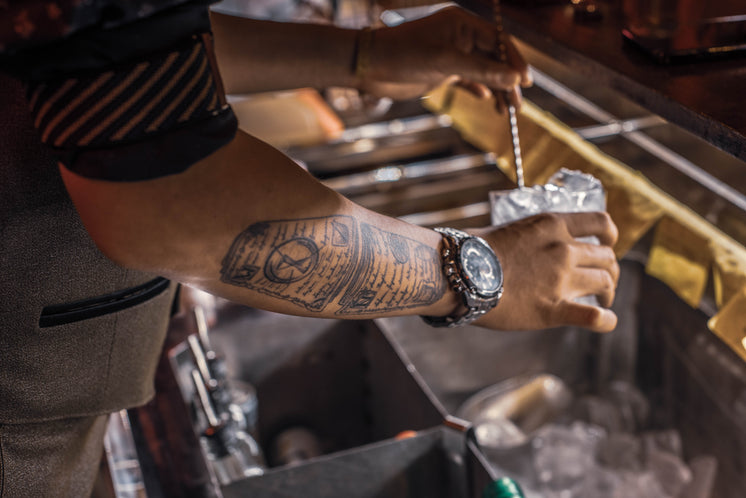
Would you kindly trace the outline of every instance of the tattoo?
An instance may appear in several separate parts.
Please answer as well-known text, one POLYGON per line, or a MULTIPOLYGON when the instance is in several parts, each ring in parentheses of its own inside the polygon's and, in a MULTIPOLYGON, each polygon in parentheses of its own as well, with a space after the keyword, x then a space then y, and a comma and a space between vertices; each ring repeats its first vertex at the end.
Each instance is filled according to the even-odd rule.
POLYGON ((337 299, 338 315, 361 314, 400 310, 430 304, 441 298, 445 291, 445 282, 441 275, 440 261, 437 251, 415 240, 382 230, 366 223, 358 223, 353 217, 339 215, 330 217, 264 222, 251 225, 237 237, 222 262, 221 279, 225 283, 250 289, 281 299, 290 301, 311 311, 320 312, 337 299))

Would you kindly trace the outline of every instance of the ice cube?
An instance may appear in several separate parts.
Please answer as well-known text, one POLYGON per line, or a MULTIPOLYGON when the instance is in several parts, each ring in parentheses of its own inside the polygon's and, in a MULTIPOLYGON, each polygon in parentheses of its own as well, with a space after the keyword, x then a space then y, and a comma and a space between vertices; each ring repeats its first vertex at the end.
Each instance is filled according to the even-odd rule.
POLYGON ((492 224, 498 226, 544 212, 571 212, 602 211, 606 210, 605 192, 600 181, 590 175, 575 171, 571 171, 563 168, 551 178, 547 185, 538 185, 528 188, 523 188, 506 191, 496 191, 490 192, 490 199, 492 207, 492 224))
POLYGON ((494 191, 490 193, 492 224, 495 226, 500 226, 547 211, 550 203, 545 194, 544 186, 536 186, 531 188, 516 189, 504 191, 494 191))
POLYGON ((608 432, 621 432, 623 427, 622 416, 618 408, 609 400, 597 396, 587 395, 579 399, 573 408, 574 414, 577 418, 586 422, 603 428, 608 432))
POLYGON ((621 478, 621 482, 612 498, 671 498, 662 488, 660 484, 652 473, 648 472, 639 473, 635 472, 622 472, 618 474, 621 478))
POLYGON ((597 440, 571 428, 559 425, 548 425, 539 430, 533 441, 533 458, 536 475, 547 491, 564 491, 572 489, 580 484, 585 474, 594 464, 594 450, 597 440))
POLYGON ((533 487, 522 484, 521 483, 521 487, 523 492, 524 498, 548 498, 545 494, 540 491, 533 488, 533 487))
POLYGON ((582 421, 574 421, 570 427, 571 432, 580 439, 587 443, 589 449, 594 453, 598 444, 607 437, 607 431, 603 428, 597 425, 586 423, 582 421))
POLYGON ((650 404, 646 397, 637 387, 630 383, 622 381, 615 381, 609 384, 603 396, 612 401, 618 408, 622 416, 623 427, 626 432, 636 432, 645 427, 650 415, 650 404))
POLYGON ((569 204, 571 212, 586 211, 603 211, 606 209, 605 192, 600 181, 591 175, 562 168, 550 178, 548 183, 563 188, 568 194, 570 198, 569 204))
POLYGON ((682 491, 692 480, 692 473, 688 466, 677 456, 668 452, 654 449, 646 455, 646 465, 648 470, 653 473, 667 495, 672 496, 678 496, 682 491))
POLYGON ((578 498, 593 498, 612 497, 619 493, 622 480, 616 473, 599 466, 593 466, 586 474, 581 484, 574 495, 578 498))
POLYGON ((703 455, 694 458, 689 462, 689 466, 692 472, 692 480, 685 488, 682 492, 679 498, 710 498, 712 495, 717 469, 718 463, 715 457, 707 455, 703 455))
POLYGON ((597 457, 599 462, 608 468, 616 470, 639 471, 643 469, 643 460, 642 445, 640 439, 631 434, 625 433, 613 433, 599 443, 597 457))
POLYGON ((656 450, 666 451, 675 455, 680 458, 683 458, 683 445, 680 433, 675 429, 666 429, 668 430, 652 431, 646 432, 642 434, 643 443, 646 453, 656 450))

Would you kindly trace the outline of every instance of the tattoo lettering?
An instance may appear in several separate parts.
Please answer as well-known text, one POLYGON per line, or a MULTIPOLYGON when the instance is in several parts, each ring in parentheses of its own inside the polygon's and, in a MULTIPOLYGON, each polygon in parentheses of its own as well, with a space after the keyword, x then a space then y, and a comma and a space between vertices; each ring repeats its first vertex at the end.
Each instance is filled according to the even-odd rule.
POLYGON ((438 300, 445 293, 445 282, 441 275, 440 263, 437 251, 417 241, 356 221, 352 216, 337 216, 264 222, 250 226, 236 238, 222 263, 221 280, 229 284, 254 290, 281 299, 290 301, 311 311, 321 312, 335 299, 339 315, 362 314, 399 310, 429 304, 438 300))
POLYGON ((434 302, 444 293, 439 287, 441 270, 436 251, 414 240, 381 230, 363 222, 359 228, 361 239, 359 258, 354 267, 350 285, 346 289, 339 301, 341 308, 337 314, 348 314, 371 313, 384 310, 399 310, 434 302))

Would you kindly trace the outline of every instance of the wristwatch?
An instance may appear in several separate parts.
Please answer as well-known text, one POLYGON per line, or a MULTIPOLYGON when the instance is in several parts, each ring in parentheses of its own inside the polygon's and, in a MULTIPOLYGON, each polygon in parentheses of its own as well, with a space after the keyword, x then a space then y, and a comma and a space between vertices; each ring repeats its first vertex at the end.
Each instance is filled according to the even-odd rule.
POLYGON ((443 248, 441 252, 443 271, 452 289, 458 293, 463 305, 452 314, 444 317, 422 316, 427 324, 437 327, 456 327, 470 323, 497 306, 503 292, 503 274, 500 262, 493 250, 482 238, 451 228, 435 228, 443 237, 443 248))

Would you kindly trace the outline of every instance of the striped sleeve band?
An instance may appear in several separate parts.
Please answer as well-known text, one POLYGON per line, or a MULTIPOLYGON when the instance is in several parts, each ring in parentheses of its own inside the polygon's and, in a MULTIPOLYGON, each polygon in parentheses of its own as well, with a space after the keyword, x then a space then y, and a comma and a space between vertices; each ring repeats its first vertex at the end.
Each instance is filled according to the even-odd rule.
POLYGON ((232 140, 237 127, 234 115, 225 101, 213 55, 209 35, 195 35, 175 47, 121 66, 81 74, 58 80, 29 83, 27 95, 34 122, 43 143, 52 148, 58 159, 65 167, 84 176, 101 179, 125 181, 142 180, 180 172, 232 140))

